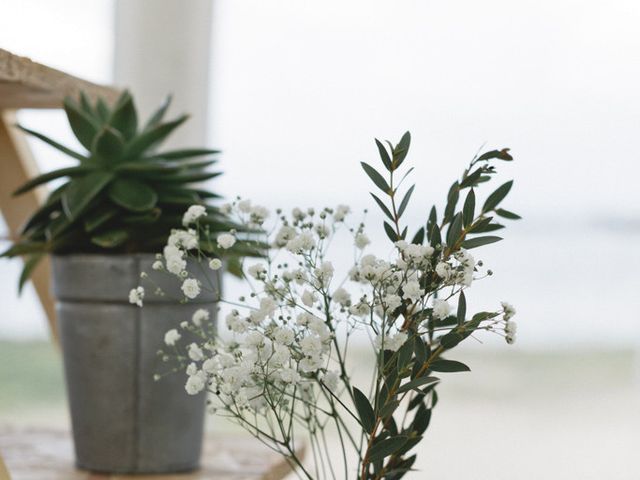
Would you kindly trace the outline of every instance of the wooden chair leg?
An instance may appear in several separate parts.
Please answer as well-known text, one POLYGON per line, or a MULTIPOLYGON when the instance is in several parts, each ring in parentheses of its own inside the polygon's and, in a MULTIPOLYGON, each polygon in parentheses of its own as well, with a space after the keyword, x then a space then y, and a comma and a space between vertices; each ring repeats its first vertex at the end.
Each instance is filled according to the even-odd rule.
POLYGON ((2 458, 2 456, 0 453, 0 480, 11 480, 11 478, 7 468, 2 458))
MULTIPOLYGON (((45 200, 46 192, 42 187, 17 197, 12 197, 12 192, 22 184, 39 173, 37 167, 23 133, 12 127, 16 122, 15 111, 2 110, 0 114, 0 210, 9 229, 11 238, 15 239, 19 229, 29 216, 45 200)), ((53 338, 57 339, 54 302, 50 290, 50 265, 48 257, 37 267, 32 276, 32 281, 48 320, 53 338)))

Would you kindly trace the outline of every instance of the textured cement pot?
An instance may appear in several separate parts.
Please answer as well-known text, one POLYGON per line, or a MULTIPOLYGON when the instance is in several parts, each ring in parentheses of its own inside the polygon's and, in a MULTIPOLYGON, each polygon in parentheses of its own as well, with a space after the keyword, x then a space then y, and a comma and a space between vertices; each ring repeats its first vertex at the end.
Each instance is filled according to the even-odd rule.
MULTIPOLYGON (((181 372, 153 381, 154 374, 167 371, 167 366, 155 352, 162 347, 165 332, 190 318, 195 309, 206 308, 215 316, 215 304, 197 300, 182 305, 177 278, 151 270, 152 255, 66 255, 53 257, 53 288, 57 303, 58 327, 64 355, 64 365, 74 438, 77 466, 91 471, 122 473, 166 473, 192 470, 198 468, 202 442, 206 398, 204 394, 189 397, 183 388, 187 377, 181 372), (155 296, 148 282, 144 309, 127 303, 129 290, 140 284, 140 274, 144 270, 167 294, 163 297, 155 296)), ((192 273, 207 271, 196 266, 192 273)))

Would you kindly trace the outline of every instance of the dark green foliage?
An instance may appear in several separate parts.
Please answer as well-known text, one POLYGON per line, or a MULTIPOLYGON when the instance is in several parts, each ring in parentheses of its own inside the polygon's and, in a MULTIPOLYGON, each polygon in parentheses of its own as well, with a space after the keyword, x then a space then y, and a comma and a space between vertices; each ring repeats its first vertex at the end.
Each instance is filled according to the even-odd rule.
MULTIPOLYGON (((433 317, 433 308, 422 305, 414 311, 415 305, 404 304, 388 317, 388 323, 402 321, 402 329, 409 338, 396 352, 383 351, 378 362, 378 377, 372 397, 375 401, 373 407, 361 390, 353 389, 356 407, 368 442, 359 479, 400 479, 411 469, 416 457, 407 455, 421 440, 429 425, 433 409, 438 401, 436 389, 439 380, 432 372, 452 373, 470 371, 469 367, 461 362, 442 358, 442 354, 454 348, 483 326, 481 322, 493 320, 500 312, 479 312, 468 319, 467 299, 462 287, 452 295, 457 295, 457 311, 443 319, 433 317), (393 415, 406 406, 406 412, 393 415)), ((490 151, 474 158, 461 177, 450 186, 441 219, 435 206, 431 207, 425 224, 418 226, 411 238, 411 243, 422 244, 426 242, 434 248, 433 263, 423 273, 420 286, 428 292, 438 292, 444 285, 443 280, 434 271, 439 258, 452 256, 462 249, 473 249, 499 241, 501 237, 486 234, 505 227, 493 221, 497 217, 512 220, 520 219, 519 215, 499 207, 512 187, 513 181, 505 183, 488 196, 483 204, 477 201, 481 186, 491 180, 496 172, 491 162, 495 160, 512 161, 508 148, 490 151)), ((385 194, 370 193, 385 217, 383 225, 387 237, 393 242, 406 238, 409 227, 402 224, 402 217, 407 210, 416 185, 411 186, 402 193, 398 189, 413 167, 401 175, 399 168, 407 157, 411 138, 408 131, 395 146, 389 142, 375 141, 383 168, 377 170, 368 163, 362 163, 362 167, 375 186, 385 194)))
MULTIPOLYGON (((218 151, 201 148, 184 149, 162 152, 156 149, 173 131, 186 121, 187 115, 167 122, 163 121, 170 99, 161 106, 144 126, 140 126, 133 98, 125 91, 111 108, 101 98, 92 104, 83 93, 77 101, 67 97, 64 107, 70 127, 86 152, 76 152, 41 134, 24 127, 19 128, 78 161, 79 165, 49 172, 32 179, 17 190, 16 195, 57 179, 66 179, 65 183, 52 192, 43 206, 32 214, 22 229, 20 239, 3 256, 27 255, 25 267, 19 283, 21 288, 44 253, 122 253, 157 252, 162 246, 173 228, 181 228, 182 213, 192 204, 207 205, 206 233, 213 238, 219 232, 240 229, 208 202, 219 195, 196 188, 193 184, 218 176, 220 172, 212 172, 206 169, 216 161, 210 157, 218 151)), ((229 253, 230 257, 260 254, 259 250, 249 242, 238 242, 229 253)), ((216 241, 206 241, 204 247, 209 254, 220 256, 224 253, 217 250, 216 241)), ((228 261, 231 268, 238 262, 228 261)))

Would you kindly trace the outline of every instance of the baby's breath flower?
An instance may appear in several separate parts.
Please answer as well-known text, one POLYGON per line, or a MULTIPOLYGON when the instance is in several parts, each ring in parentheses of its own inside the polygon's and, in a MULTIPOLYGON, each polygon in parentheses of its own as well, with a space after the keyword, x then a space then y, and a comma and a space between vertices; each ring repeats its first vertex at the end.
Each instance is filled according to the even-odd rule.
POLYGON ((191 278, 186 278, 182 284, 181 289, 185 296, 190 299, 195 299, 199 295, 201 291, 200 286, 198 280, 191 278))
POLYGON ((335 210, 333 217, 335 222, 343 222, 345 218, 350 212, 350 207, 346 205, 338 205, 335 210))
POLYGON ((312 307, 315 302, 317 298, 315 294, 307 290, 305 290, 302 295, 301 298, 303 304, 308 307, 312 307))
POLYGON ((439 299, 435 299, 433 302, 433 317, 440 320, 445 318, 449 315, 451 308, 449 304, 445 300, 439 299))
POLYGON ((371 243, 368 237, 363 233, 357 233, 355 237, 355 246, 359 249, 364 249, 368 245, 371 243))
POLYGON ((180 333, 175 329, 171 329, 165 333, 164 340, 165 344, 169 346, 174 346, 176 343, 181 337, 180 333))
POLYGON ((195 395, 203 391, 206 385, 206 381, 203 377, 203 375, 190 375, 186 383, 185 388, 186 392, 190 395, 195 395))
POLYGON ((351 301, 351 297, 348 291, 341 287, 334 291, 332 298, 334 301, 343 306, 348 306, 351 301))
POLYGON ((389 350, 394 352, 399 350, 406 341, 408 337, 407 333, 403 332, 399 332, 393 335, 388 335, 384 337, 384 339, 382 335, 377 336, 375 343, 377 348, 381 348, 385 350, 389 350))
POLYGON ((222 267, 222 263, 220 259, 216 258, 214 258, 209 261, 209 268, 213 270, 218 270, 222 267))
POLYGON ((188 355, 191 360, 195 361, 199 361, 203 360, 204 356, 202 349, 195 343, 191 343, 188 347, 188 355))
POLYGON ((512 305, 507 302, 501 302, 501 306, 503 307, 504 315, 504 321, 508 321, 516 314, 516 310, 512 305))
POLYGON ((210 317, 210 312, 204 309, 197 309, 192 316, 192 323, 197 326, 199 327, 201 326, 203 322, 208 321, 210 317))
POLYGON ((191 205, 188 209, 183 216, 182 223, 185 227, 196 222, 198 218, 202 217, 202 216, 206 215, 206 208, 201 205, 191 205))
POLYGON ((238 202, 238 210, 243 213, 250 213, 251 211, 252 205, 250 200, 246 199, 238 202))
POLYGON ((143 305, 143 301, 145 294, 145 289, 141 286, 132 289, 129 293, 129 303, 134 304, 140 307, 144 306, 143 305))
POLYGON ((236 238, 233 234, 229 233, 223 233, 217 237, 217 244, 219 248, 228 249, 232 247, 235 243, 236 242, 236 238))
POLYGON ((425 292, 420 286, 419 282, 415 280, 409 280, 403 287, 403 298, 409 300, 413 302, 418 302, 425 293, 425 292))

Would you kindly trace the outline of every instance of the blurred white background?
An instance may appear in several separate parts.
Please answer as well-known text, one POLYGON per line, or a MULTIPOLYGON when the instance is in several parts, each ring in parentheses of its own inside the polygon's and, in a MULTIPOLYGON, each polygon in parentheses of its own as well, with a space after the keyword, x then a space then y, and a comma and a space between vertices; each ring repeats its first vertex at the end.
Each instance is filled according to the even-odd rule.
MULTIPOLYGON (((293 0, 214 2, 211 72, 210 144, 222 149, 224 177, 210 186, 229 196, 240 194, 270 206, 319 206, 343 203, 372 208, 369 230, 372 236, 381 235, 380 217, 368 195, 369 182, 360 170, 359 161, 377 162, 373 137, 397 140, 406 129, 413 133, 412 160, 418 185, 409 213, 415 223, 424 220, 432 202, 442 206, 447 188, 478 148, 510 147, 517 161, 499 166, 503 176, 517 180, 507 206, 523 215, 526 220, 510 224, 502 244, 484 249, 483 259, 497 274, 476 288, 476 296, 509 300, 519 308, 522 347, 554 347, 558 345, 636 345, 640 337, 638 282, 640 256, 634 246, 640 238, 640 190, 635 186, 640 170, 636 136, 640 130, 640 37, 637 33, 640 5, 636 1, 594 2, 509 2, 349 1, 300 2, 293 0)), ((94 81, 111 82, 113 59, 113 1, 24 1, 3 3, 0 19, 0 46, 94 81)), ((15 295, 16 261, 0 263, 3 302, 13 314, 0 319, 0 337, 44 336, 47 332, 31 291, 18 301, 15 295)), ((22 112, 22 122, 73 143, 60 112, 22 112)), ((44 145, 32 144, 44 171, 68 161, 44 145)))
MULTIPOLYGON (((637 246, 640 239, 640 151, 637 146, 640 129, 640 4, 636 1, 518 1, 495 0, 452 2, 417 0, 381 1, 217 0, 214 4, 211 65, 210 144, 224 150, 221 165, 226 174, 210 186, 229 197, 240 194, 268 206, 319 206, 349 203, 360 209, 370 208, 369 233, 381 239, 381 219, 368 195, 369 181, 360 170, 359 161, 378 162, 373 137, 397 140, 406 129, 414 135, 410 160, 416 167, 413 177, 418 184, 409 214, 414 222, 424 221, 432 202, 442 206, 447 189, 479 148, 511 147, 516 162, 500 165, 500 179, 516 179, 506 206, 525 217, 504 231, 505 241, 485 249, 481 257, 496 275, 474 287, 469 301, 480 307, 506 299, 518 308, 519 344, 508 348, 495 338, 485 338, 486 365, 474 344, 466 352, 480 368, 473 380, 456 378, 445 392, 452 398, 436 421, 421 467, 435 469, 441 479, 609 478, 640 479, 631 448, 638 443, 640 422, 635 352, 640 342, 640 256, 637 246), (448 448, 459 443, 464 430, 468 462, 446 462, 448 448)), ((97 82, 111 82, 113 61, 113 0, 20 0, 0 5, 0 47, 97 82)), ((47 327, 31 290, 16 298, 17 262, 2 261, 0 300, 6 313, 0 317, 0 338, 47 338, 47 327)), ((22 123, 73 143, 60 112, 22 112, 22 123)), ((44 171, 66 161, 45 146, 32 144, 44 171)))

